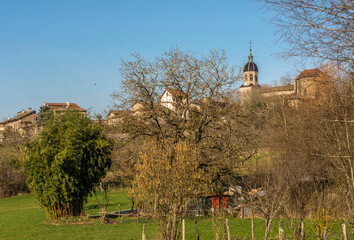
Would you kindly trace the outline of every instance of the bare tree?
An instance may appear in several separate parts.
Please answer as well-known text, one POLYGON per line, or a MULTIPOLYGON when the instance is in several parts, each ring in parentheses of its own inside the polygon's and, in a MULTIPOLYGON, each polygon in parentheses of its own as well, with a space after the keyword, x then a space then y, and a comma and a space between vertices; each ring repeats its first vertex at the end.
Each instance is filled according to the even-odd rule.
POLYGON ((240 193, 243 204, 251 208, 258 216, 262 217, 265 221, 265 231, 264 238, 268 239, 272 222, 275 218, 280 216, 280 214, 283 210, 285 204, 289 194, 289 190, 292 185, 287 182, 285 182, 282 175, 275 171, 274 167, 270 167, 267 171, 260 174, 255 172, 251 173, 247 175, 243 176, 242 183, 242 187, 239 192, 240 193))
POLYGON ((138 55, 134 55, 135 61, 122 61, 122 75, 124 79, 121 90, 113 94, 114 98, 118 100, 118 108, 123 109, 130 109, 134 104, 139 106, 139 110, 130 112, 119 120, 115 128, 118 138, 119 152, 118 165, 133 166, 137 158, 137 153, 144 142, 153 138, 171 145, 181 141, 189 141, 194 143, 198 148, 202 157, 201 167, 213 178, 214 187, 213 191, 220 192, 239 163, 247 160, 256 154, 254 141, 261 125, 258 121, 249 121, 248 117, 252 115, 256 120, 260 109, 245 112, 233 98, 233 88, 239 79, 239 75, 235 69, 229 67, 226 61, 226 55, 224 51, 211 51, 209 56, 198 58, 187 52, 183 52, 178 49, 172 49, 161 57, 153 60, 147 60, 138 55), (175 101, 170 103, 172 107, 168 107, 159 100, 166 90, 175 97, 175 101))
POLYGON ((287 106, 286 101, 273 102, 267 116, 267 123, 263 133, 263 142, 272 155, 272 160, 278 167, 278 172, 284 176, 287 182, 292 182, 285 210, 290 218, 299 218, 301 222, 307 216, 315 215, 320 205, 323 209, 329 201, 332 209, 336 208, 336 213, 346 219, 353 219, 353 151, 352 142, 354 129, 353 103, 350 75, 336 67, 322 69, 327 73, 317 83, 317 99, 305 99, 297 107, 287 106))
POLYGON ((20 132, 12 128, 6 128, 4 134, 7 140, 6 142, 0 145, 0 196, 10 196, 19 193, 23 192, 28 191, 26 183, 26 177, 24 173, 23 160, 24 149, 26 144, 30 142, 33 137, 27 129, 24 129, 20 132))
POLYGON ((133 182, 132 193, 139 201, 144 201, 149 211, 159 225, 162 235, 165 240, 178 240, 181 233, 181 221, 186 215, 192 200, 205 191, 207 180, 199 167, 199 163, 200 159, 198 151, 195 145, 184 142, 179 142, 172 146, 164 145, 162 141, 158 142, 152 141, 144 145, 143 151, 139 155, 139 160, 136 166, 136 177, 133 182))
POLYGON ((353 54, 354 48, 353 39, 354 29, 353 24, 354 16, 353 12, 354 8, 354 3, 350 0, 258 0, 264 3, 266 8, 273 12, 273 17, 271 21, 275 26, 280 38, 289 44, 289 49, 284 52, 284 57, 307 57, 346 63, 349 68, 353 63, 353 54))

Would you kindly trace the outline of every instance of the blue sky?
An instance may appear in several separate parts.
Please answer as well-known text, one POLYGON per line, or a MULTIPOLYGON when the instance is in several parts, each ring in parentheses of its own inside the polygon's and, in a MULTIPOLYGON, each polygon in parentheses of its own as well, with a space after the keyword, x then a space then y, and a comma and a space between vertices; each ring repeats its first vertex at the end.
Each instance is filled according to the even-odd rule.
POLYGON ((99 113, 111 106, 113 101, 109 94, 118 89, 121 79, 119 71, 121 59, 129 59, 131 53, 138 53, 145 57, 150 58, 160 55, 174 46, 193 52, 197 55, 207 54, 209 50, 221 48, 227 52, 229 64, 242 67, 246 62, 249 51, 249 41, 252 40, 254 60, 259 68, 260 84, 270 84, 279 79, 288 72, 296 72, 290 62, 283 61, 275 56, 282 46, 277 40, 272 26, 265 21, 270 17, 270 13, 265 12, 260 4, 251 0, 224 0, 214 1, 184 0, 177 1, 161 0, 157 1, 81 0, 62 1, 34 0, 1 0, 0 5, 0 121, 15 116, 17 112, 30 107, 36 110, 45 102, 74 102, 94 113, 99 113))

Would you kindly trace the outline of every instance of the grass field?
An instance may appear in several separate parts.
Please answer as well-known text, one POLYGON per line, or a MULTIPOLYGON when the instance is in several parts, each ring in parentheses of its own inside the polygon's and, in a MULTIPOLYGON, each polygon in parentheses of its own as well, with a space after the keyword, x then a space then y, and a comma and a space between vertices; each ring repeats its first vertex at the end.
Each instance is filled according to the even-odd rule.
MULTIPOLYGON (((137 239, 141 239, 142 225, 146 222, 146 234, 148 240, 157 239, 161 239, 158 227, 151 219, 141 219, 139 223, 136 222, 136 218, 123 218, 122 223, 118 219, 117 224, 100 224, 99 220, 95 220, 88 224, 75 224, 53 225, 46 223, 43 209, 39 205, 36 199, 31 195, 23 195, 14 197, 4 198, 0 198, 0 239, 120 239, 124 240, 137 239)), ((249 219, 241 219, 229 218, 230 231, 233 239, 251 239, 250 226, 251 223, 249 219)), ((119 190, 109 192, 108 197, 109 200, 108 211, 117 211, 119 203, 121 210, 131 209, 131 203, 128 197, 127 191, 119 190)), ((198 218, 198 226, 201 240, 208 239, 215 239, 214 233, 211 220, 207 218, 198 218)), ((97 215, 100 210, 100 206, 94 195, 89 200, 85 208, 86 214, 97 215)), ((186 239, 196 239, 196 235, 194 219, 186 219, 186 239)), ((255 233, 257 239, 263 239, 264 229, 264 221, 260 219, 256 219, 255 224, 255 233)), ((340 239, 339 228, 339 222, 333 232, 329 239, 340 239)), ((274 221, 270 237, 274 239, 277 237, 277 221, 274 221)), ((288 224, 285 222, 284 227, 289 236, 288 224)), ((102 201, 103 193, 98 193, 98 199, 102 201)))

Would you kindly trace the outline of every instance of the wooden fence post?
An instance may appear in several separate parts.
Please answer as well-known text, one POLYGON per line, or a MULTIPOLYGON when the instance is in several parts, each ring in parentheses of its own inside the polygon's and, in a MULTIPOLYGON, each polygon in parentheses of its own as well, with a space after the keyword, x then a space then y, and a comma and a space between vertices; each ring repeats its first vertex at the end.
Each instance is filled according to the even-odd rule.
POLYGON ((305 222, 301 221, 301 226, 300 239, 303 240, 305 239, 305 233, 304 230, 305 232, 304 227, 304 223, 305 222))
POLYGON ((145 229, 145 222, 143 225, 142 240, 146 240, 145 229))
POLYGON ((342 225, 343 238, 344 240, 348 240, 347 236, 346 225, 344 222, 342 225))
POLYGON ((224 229, 223 240, 226 240, 227 231, 226 228, 226 218, 224 224, 224 229))
POLYGON ((197 221, 195 218, 196 233, 197 235, 197 240, 199 240, 199 231, 197 221))
POLYGON ((182 219, 182 240, 185 240, 185 219, 182 219))
POLYGON ((252 207, 251 214, 251 225, 252 239, 256 238, 254 236, 254 211, 252 207))
POLYGON ((228 219, 226 217, 225 222, 226 228, 228 240, 231 240, 230 230, 229 227, 228 219))
POLYGON ((327 240, 327 227, 324 227, 323 230, 323 240, 327 240))

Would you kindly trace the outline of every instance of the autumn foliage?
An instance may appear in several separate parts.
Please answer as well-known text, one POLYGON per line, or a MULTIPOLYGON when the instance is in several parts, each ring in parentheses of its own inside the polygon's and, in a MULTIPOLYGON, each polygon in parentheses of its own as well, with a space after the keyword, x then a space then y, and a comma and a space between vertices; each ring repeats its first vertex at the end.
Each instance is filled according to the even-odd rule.
POLYGON ((192 199, 196 197, 205 190, 205 179, 202 172, 199 167, 200 162, 198 150, 194 145, 187 142, 180 142, 170 145, 164 145, 163 142, 152 141, 145 144, 136 165, 136 177, 133 182, 132 193, 141 202, 145 203, 146 208, 159 223, 164 239, 179 239, 181 221, 187 212, 192 199))

